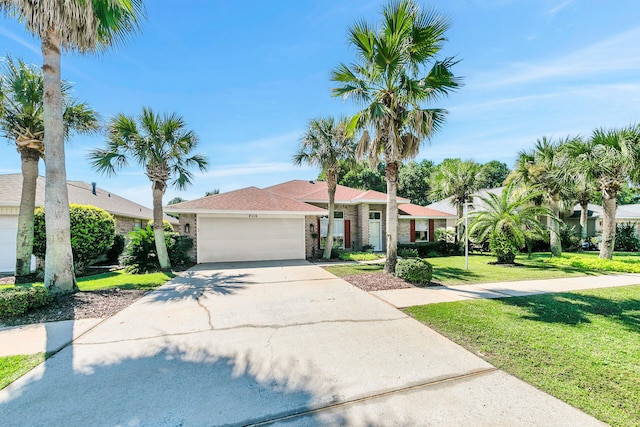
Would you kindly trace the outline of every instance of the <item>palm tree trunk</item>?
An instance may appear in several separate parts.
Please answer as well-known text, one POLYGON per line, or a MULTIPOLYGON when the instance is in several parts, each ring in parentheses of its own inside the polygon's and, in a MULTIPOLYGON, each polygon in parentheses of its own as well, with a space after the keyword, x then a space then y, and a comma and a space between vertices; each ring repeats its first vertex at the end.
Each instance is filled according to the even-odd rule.
POLYGON ((329 216, 328 221, 327 234, 323 256, 324 259, 330 259, 333 246, 334 224, 335 196, 337 181, 336 171, 328 169, 326 173, 329 199, 329 216))
POLYGON ((617 199, 617 191, 611 190, 607 191, 606 187, 602 187, 603 222, 602 240, 599 257, 607 259, 612 259, 615 240, 616 227, 615 220, 617 199))
POLYGON ((580 236, 582 241, 586 241, 588 232, 588 203, 584 202, 581 202, 580 204, 581 206, 580 227, 580 236))
POLYGON ((153 226, 156 250, 158 257, 159 264, 161 269, 166 270, 171 268, 171 266, 167 250, 163 226, 163 215, 162 200, 164 189, 167 186, 162 182, 155 181, 153 185, 153 213, 154 221, 153 226))
POLYGON ((44 281, 45 288, 54 293, 65 293, 77 291, 73 265, 73 258, 70 239, 70 219, 66 175, 64 144, 63 111, 61 88, 60 61, 60 40, 55 30, 49 29, 42 38, 43 70, 43 80, 44 92, 43 101, 44 143, 46 152, 45 163, 46 176, 45 197, 45 216, 46 238, 45 270, 44 281))
POLYGON ((386 260, 384 270, 385 273, 394 274, 397 261, 397 239, 398 217, 397 198, 398 162, 386 159, 386 166, 385 175, 387 186, 387 200, 386 223, 386 260))
POLYGON ((559 231, 559 208, 560 198, 559 194, 549 194, 549 200, 550 208, 552 212, 553 218, 550 218, 549 222, 550 236, 550 247, 552 255, 558 257, 562 255, 562 248, 560 236, 559 231))
POLYGON ((31 272, 31 259, 33 250, 34 232, 34 219, 35 199, 38 174, 38 166, 40 155, 37 150, 29 149, 20 150, 22 166, 22 176, 23 180, 22 185, 21 199, 19 211, 16 247, 16 271, 15 273, 17 278, 29 275, 31 272))
POLYGON ((457 202, 456 204, 457 218, 455 241, 456 247, 461 240, 462 236, 462 224, 459 223, 462 218, 463 218, 464 212, 464 204, 462 204, 466 202, 457 202))

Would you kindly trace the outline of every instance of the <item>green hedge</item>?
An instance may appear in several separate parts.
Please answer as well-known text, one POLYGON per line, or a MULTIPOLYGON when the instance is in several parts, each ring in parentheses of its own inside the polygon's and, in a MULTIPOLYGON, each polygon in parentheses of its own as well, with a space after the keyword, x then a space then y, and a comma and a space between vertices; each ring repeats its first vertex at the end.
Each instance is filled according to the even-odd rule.
POLYGON ((0 291, 0 318, 8 318, 22 315, 31 309, 41 307, 50 303, 54 299, 46 289, 38 287, 32 288, 23 288, 8 289, 0 291))
POLYGON ((411 283, 426 285, 430 283, 432 278, 432 266, 428 261, 418 258, 411 258, 398 260, 396 267, 396 275, 401 278, 411 283))
POLYGON ((398 253, 405 249, 413 249, 417 250, 420 257, 447 256, 460 255, 462 254, 461 245, 444 241, 438 241, 434 242, 426 242, 403 244, 398 244, 398 253))

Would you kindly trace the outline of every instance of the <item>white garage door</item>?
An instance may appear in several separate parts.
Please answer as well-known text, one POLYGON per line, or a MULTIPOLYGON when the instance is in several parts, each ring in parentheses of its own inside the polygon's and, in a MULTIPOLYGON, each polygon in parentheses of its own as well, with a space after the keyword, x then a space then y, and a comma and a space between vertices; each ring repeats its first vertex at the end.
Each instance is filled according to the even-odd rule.
POLYGON ((304 259, 305 255, 304 230, 304 218, 228 218, 198 217, 198 262, 254 261, 269 260, 304 259))
POLYGON ((18 217, 14 215, 10 215, 6 216, 0 216, 0 272, 15 272, 15 258, 16 254, 15 250, 16 246, 16 238, 18 217))

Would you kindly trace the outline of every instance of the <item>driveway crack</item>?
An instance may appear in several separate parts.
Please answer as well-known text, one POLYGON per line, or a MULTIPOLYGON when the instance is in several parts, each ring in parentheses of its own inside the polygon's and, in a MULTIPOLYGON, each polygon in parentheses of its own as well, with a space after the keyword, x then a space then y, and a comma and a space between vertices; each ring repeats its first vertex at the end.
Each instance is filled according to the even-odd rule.
POLYGON ((215 329, 213 325, 211 312, 209 310, 201 301, 200 298, 204 295, 206 288, 203 288, 200 293, 196 299, 197 304, 207 313, 209 329, 213 330, 215 329))

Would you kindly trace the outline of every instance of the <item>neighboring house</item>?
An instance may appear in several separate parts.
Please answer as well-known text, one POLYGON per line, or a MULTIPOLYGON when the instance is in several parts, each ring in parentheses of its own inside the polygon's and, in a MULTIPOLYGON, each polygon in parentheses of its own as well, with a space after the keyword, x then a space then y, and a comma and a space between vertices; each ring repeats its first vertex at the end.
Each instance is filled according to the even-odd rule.
MULTIPOLYGON (((326 182, 295 180, 262 189, 251 187, 167 206, 165 212, 179 214, 182 230, 194 239, 195 259, 199 263, 206 262, 292 259, 303 259, 319 255, 327 233, 328 195, 326 182)), ((364 191, 338 185, 336 191, 334 219, 334 233, 336 245, 347 250, 358 249, 370 245, 376 251, 385 251, 386 194, 375 191, 364 191)), ((399 223, 398 232, 399 242, 434 241, 436 228, 444 226, 449 214, 411 204, 406 199, 398 198, 399 212, 399 223)))
MULTIPOLYGON (((630 223, 634 224, 636 233, 640 234, 640 204, 630 204, 626 205, 618 205, 617 207, 615 220, 617 224, 630 223)), ((602 206, 594 204, 589 204, 588 207, 589 214, 588 219, 588 225, 587 229, 589 238, 602 232, 603 219, 602 206)), ((579 228, 580 211, 581 209, 580 205, 575 205, 573 214, 567 219, 567 225, 575 226, 577 231, 579 228)))
MULTIPOLYGON (((144 226, 146 222, 153 218, 153 213, 150 209, 91 184, 80 181, 68 181, 67 186, 70 204, 92 205, 103 209, 112 214, 116 220, 116 233, 125 235, 136 228, 144 226)), ((15 270, 15 252, 18 217, 22 187, 22 174, 6 174, 0 176, 0 245, 3 249, 0 253, 0 272, 10 272, 15 270)), ((39 177, 37 183, 35 206, 44 206, 44 199, 45 177, 39 177)), ((166 220, 170 221, 175 228, 179 228, 179 221, 172 217, 165 216, 166 220)))

